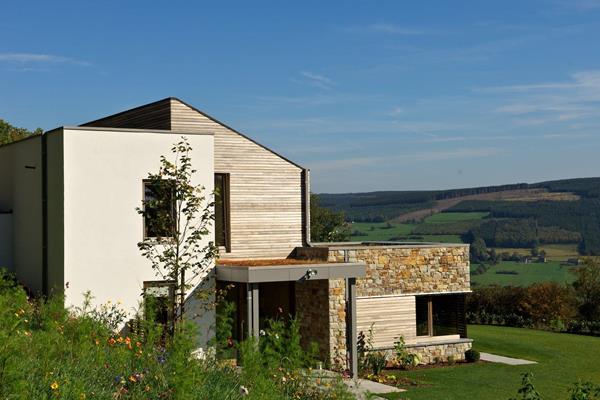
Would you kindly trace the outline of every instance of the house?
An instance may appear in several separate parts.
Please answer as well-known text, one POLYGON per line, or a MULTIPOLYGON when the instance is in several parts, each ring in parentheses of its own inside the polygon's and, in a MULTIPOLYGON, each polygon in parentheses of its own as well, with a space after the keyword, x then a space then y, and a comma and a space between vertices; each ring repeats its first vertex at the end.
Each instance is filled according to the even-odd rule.
MULTIPOLYGON (((372 328, 375 348, 391 351, 399 335, 426 362, 463 358, 472 341, 467 338, 464 304, 465 294, 470 291, 468 244, 379 242, 349 243, 310 243, 309 171, 180 100, 171 97, 74 127, 61 127, 0 148, 0 265, 5 265, 34 293, 46 294, 64 289, 66 306, 80 306, 85 291, 91 290, 96 304, 119 300, 129 311, 137 308, 143 291, 151 288, 162 296, 169 296, 168 282, 159 282, 136 246, 151 234, 137 211, 146 194, 145 177, 158 169, 159 156, 168 154, 171 145, 184 135, 193 148, 192 161, 197 172, 195 182, 220 193, 215 212, 214 238, 220 249, 220 257, 198 284, 202 288, 230 287, 227 297, 236 304, 235 336, 239 339, 258 334, 266 318, 288 313, 300 315, 304 343, 317 342, 324 361, 356 369, 356 336, 372 328)), ((212 336, 214 313, 204 310, 198 323, 203 334, 202 346, 212 336)))

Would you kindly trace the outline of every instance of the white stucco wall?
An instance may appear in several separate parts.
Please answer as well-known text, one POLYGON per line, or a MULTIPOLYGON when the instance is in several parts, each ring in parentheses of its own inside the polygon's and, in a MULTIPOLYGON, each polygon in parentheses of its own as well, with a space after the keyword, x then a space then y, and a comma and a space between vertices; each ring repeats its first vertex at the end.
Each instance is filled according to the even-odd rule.
POLYGON ((42 182, 41 137, 38 136, 0 147, 0 209, 5 211, 12 210, 12 259, 13 265, 10 269, 15 271, 18 279, 31 290, 38 293, 42 291, 42 277, 41 273, 42 259, 42 182))
MULTIPOLYGON (((127 310, 135 311, 140 300, 144 281, 158 279, 138 250, 137 243, 143 239, 143 220, 134 208, 141 206, 143 191, 142 182, 150 172, 157 172, 159 167, 159 156, 164 155, 170 158, 172 146, 182 135, 151 132, 137 132, 113 130, 65 129, 63 135, 64 191, 64 280, 68 287, 66 291, 66 306, 81 306, 84 291, 91 290, 96 305, 111 301, 120 301, 127 310)), ((193 166, 197 171, 194 183, 204 185, 207 193, 212 193, 214 183, 213 152, 213 135, 185 135, 194 149, 191 155, 193 166)), ((206 339, 208 326, 214 319, 212 315, 201 324, 206 339)))

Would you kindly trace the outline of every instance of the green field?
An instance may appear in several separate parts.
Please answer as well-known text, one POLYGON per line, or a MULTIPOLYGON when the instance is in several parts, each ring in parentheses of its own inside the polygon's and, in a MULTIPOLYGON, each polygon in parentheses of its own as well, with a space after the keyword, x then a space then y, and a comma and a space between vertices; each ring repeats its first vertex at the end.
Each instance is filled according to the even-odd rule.
MULTIPOLYGON (((508 261, 504 261, 490 267, 484 274, 478 275, 471 274, 471 283, 477 286, 493 285, 508 286, 527 286, 537 282, 551 281, 561 283, 570 283, 574 281, 575 277, 571 272, 572 268, 567 266, 561 266, 559 261, 551 261, 544 263, 535 263, 527 264, 508 261), (519 273, 517 275, 503 274, 498 274, 497 271, 514 271, 519 273)), ((478 264, 471 263, 471 273, 477 268, 478 264)))
POLYGON ((530 372, 534 373, 534 384, 544 400, 561 399, 568 399, 568 388, 577 381, 591 381, 600 385, 600 363, 596 357, 600 352, 600 338, 516 328, 485 326, 469 326, 469 336, 474 339, 474 348, 481 351, 512 357, 526 359, 538 362, 534 365, 512 366, 493 363, 480 363, 396 373, 417 381, 422 386, 409 388, 406 393, 379 395, 388 399, 473 400, 507 400, 512 397, 517 397, 522 373, 530 372))
POLYGON ((410 235, 414 225, 410 224, 389 224, 392 226, 388 228, 388 223, 362 223, 356 222, 351 224, 351 231, 359 231, 367 235, 365 236, 352 236, 351 241, 387 241, 394 237, 410 235))
MULTIPOLYGON (((562 261, 571 258, 578 258, 579 254, 577 248, 577 244, 544 244, 539 246, 539 250, 544 250, 546 253, 547 259, 552 260, 558 261, 562 261)), ((511 254, 515 253, 526 256, 531 254, 531 250, 527 248, 495 248, 497 253, 507 252, 511 254)))
MULTIPOLYGON (((350 237, 352 241, 388 241, 394 238, 410 236, 412 229, 417 225, 409 224, 398 224, 378 223, 360 223, 356 222, 351 225, 352 232, 358 231, 363 233, 366 235, 354 236, 350 237)), ((417 241, 430 242, 453 243, 462 243, 460 236, 456 235, 416 235, 421 238, 412 238, 402 239, 402 241, 406 241, 413 242, 417 241)))
POLYGON ((437 213, 430 216, 425 219, 424 223, 430 224, 449 223, 464 221, 470 221, 483 219, 490 214, 487 212, 440 212, 442 213, 437 213))

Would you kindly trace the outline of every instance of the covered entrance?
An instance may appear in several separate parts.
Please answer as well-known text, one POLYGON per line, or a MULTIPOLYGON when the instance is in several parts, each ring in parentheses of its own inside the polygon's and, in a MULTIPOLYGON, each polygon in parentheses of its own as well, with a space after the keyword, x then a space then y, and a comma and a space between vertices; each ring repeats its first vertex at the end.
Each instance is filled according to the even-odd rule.
MULTIPOLYGON (((238 340, 253 336, 258 338, 266 319, 291 316, 299 316, 303 344, 318 343, 323 360, 328 360, 331 336, 330 322, 329 281, 344 279, 346 286, 346 338, 356 338, 356 279, 365 275, 367 266, 362 263, 330 263, 324 262, 314 263, 298 260, 280 260, 246 261, 220 261, 217 267, 217 279, 221 285, 231 285, 228 298, 236 303, 236 322, 235 333, 238 340)), ((357 370, 357 357, 356 340, 350 340, 348 344, 347 357, 349 369, 355 377, 357 370)))

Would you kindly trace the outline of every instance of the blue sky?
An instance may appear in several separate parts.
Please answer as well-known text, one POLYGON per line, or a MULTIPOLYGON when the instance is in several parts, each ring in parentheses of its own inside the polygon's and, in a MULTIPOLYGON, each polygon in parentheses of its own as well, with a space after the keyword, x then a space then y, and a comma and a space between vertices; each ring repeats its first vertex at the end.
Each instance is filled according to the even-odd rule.
POLYGON ((4 3, 0 15, 0 117, 18 126, 49 129, 61 125, 73 125, 168 96, 177 96, 311 169, 314 192, 433 189, 462 187, 600 175, 600 0, 479 1, 359 2, 187 2, 79 1, 25 1, 4 3))

